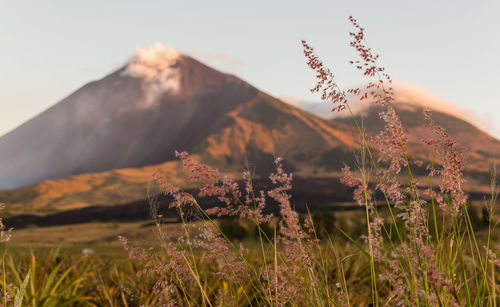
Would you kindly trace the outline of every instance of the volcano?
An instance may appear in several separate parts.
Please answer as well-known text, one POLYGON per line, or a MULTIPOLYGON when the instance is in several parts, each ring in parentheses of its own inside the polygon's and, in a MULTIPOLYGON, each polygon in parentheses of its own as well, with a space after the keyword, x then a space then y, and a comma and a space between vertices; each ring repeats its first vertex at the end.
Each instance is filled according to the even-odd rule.
POLYGON ((13 188, 35 183, 43 180, 63 178, 74 175, 159 164, 173 159, 175 150, 202 154, 204 159, 218 165, 237 165, 241 167, 245 161, 268 165, 256 168, 264 172, 270 171, 273 154, 283 155, 297 170, 302 162, 322 164, 322 154, 335 149, 342 150, 355 147, 357 138, 353 129, 342 123, 326 121, 284 103, 264 93, 237 77, 217 71, 188 56, 159 44, 144 48, 138 48, 135 58, 121 68, 100 80, 89 83, 42 113, 0 138, 0 189, 13 188))

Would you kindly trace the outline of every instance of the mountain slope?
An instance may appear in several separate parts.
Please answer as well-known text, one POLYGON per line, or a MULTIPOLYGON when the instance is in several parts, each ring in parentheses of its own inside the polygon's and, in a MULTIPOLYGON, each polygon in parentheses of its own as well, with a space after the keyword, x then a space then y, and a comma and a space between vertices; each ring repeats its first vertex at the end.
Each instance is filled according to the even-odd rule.
MULTIPOLYGON (((213 132, 194 147, 195 159, 202 160, 220 168, 221 172, 230 174, 237 179, 247 160, 259 175, 268 175, 272 168, 273 153, 278 152, 284 155, 287 169, 304 178, 317 178, 326 182, 331 179, 325 178, 339 176, 339 170, 344 162, 352 162, 354 148, 358 148, 357 137, 354 129, 349 127, 353 119, 341 118, 328 122, 279 101, 263 93, 259 93, 254 99, 237 107, 220 118, 214 125, 213 132)), ((56 180, 47 180, 37 184, 16 189, 0 191, 0 199, 10 204, 8 208, 11 213, 29 212, 51 212, 86 207, 96 205, 106 206, 144 200, 151 178, 151 173, 156 172, 166 176, 171 183, 188 188, 187 177, 178 161, 169 161, 161 164, 136 168, 120 169, 98 173, 78 175, 56 180)), ((495 151, 500 142, 468 123, 451 115, 433 111, 433 118, 463 144, 470 146, 471 150, 467 155, 469 171, 488 170, 489 163, 496 160, 495 151)), ((422 107, 400 103, 396 108, 409 134, 409 150, 414 157, 424 160, 429 158, 429 150, 419 142, 428 132, 421 114, 422 107)), ((363 122, 370 134, 383 128, 383 123, 378 117, 378 108, 369 107, 358 119, 363 122)), ((477 179, 470 178, 464 187, 467 191, 477 193, 488 193, 489 187, 477 179)), ((151 193, 156 193, 155 185, 150 185, 151 193)), ((339 195, 328 195, 329 199, 339 195)), ((311 190, 312 194, 320 192, 311 190)))

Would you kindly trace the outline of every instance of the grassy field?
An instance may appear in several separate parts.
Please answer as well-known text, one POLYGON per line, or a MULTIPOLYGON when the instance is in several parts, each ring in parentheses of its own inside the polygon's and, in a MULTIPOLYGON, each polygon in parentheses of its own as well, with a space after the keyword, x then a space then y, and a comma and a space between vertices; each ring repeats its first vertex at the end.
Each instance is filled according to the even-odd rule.
MULTIPOLYGON (((154 292, 155 284, 161 276, 157 274, 142 276, 136 274, 143 269, 144 261, 130 259, 118 236, 123 236, 145 247, 152 247, 161 257, 169 258, 161 246, 156 225, 150 221, 129 223, 99 222, 53 227, 32 227, 16 230, 12 240, 1 246, 7 290, 12 297, 15 293, 15 287, 20 288, 24 277, 30 269, 30 283, 23 299, 26 306, 120 306, 160 305, 161 294, 154 292)), ((338 228, 364 246, 362 236, 367 234, 363 210, 340 212, 315 211, 311 213, 320 240, 314 252, 324 256, 323 267, 330 291, 338 292, 338 284, 342 279, 350 290, 349 306, 370 306, 370 261, 338 228)), ((245 258, 255 266, 263 266, 262 260, 267 259, 268 264, 273 264, 274 254, 272 244, 264 244, 266 257, 262 257, 262 246, 251 222, 238 219, 222 219, 216 223, 235 244, 245 244, 245 258)), ((217 301, 218 295, 234 285, 226 279, 215 277, 220 264, 216 260, 207 256, 207 251, 202 248, 195 248, 193 254, 199 266, 199 273, 204 279, 205 287, 211 291, 210 300, 217 301)), ((249 303, 242 291, 250 293, 256 290, 249 276, 235 291, 231 302, 218 304, 236 306, 268 305, 265 301, 249 303)), ((481 213, 482 203, 478 202, 468 210, 473 217, 476 229, 476 237, 480 245, 485 245, 488 237, 487 225, 483 224, 481 213)), ((184 224, 172 222, 161 224, 162 232, 175 244, 178 238, 185 238, 184 224)), ((198 236, 204 227, 210 226, 208 221, 199 221, 188 224, 189 231, 192 236, 198 236)), ((500 243, 500 231, 491 232, 490 240, 496 244, 500 243)), ((275 217, 269 224, 272 228, 278 226, 279 220, 275 217)), ((388 210, 381 209, 379 213, 389 220, 388 210)), ((388 295, 387 288, 379 291, 381 296, 388 295)), ((331 299, 339 300, 343 296, 337 293, 331 299)), ((308 215, 301 215, 302 224, 308 215)), ((278 245, 283 252, 286 246, 278 245)), ((492 220, 500 220, 497 214, 492 220)))

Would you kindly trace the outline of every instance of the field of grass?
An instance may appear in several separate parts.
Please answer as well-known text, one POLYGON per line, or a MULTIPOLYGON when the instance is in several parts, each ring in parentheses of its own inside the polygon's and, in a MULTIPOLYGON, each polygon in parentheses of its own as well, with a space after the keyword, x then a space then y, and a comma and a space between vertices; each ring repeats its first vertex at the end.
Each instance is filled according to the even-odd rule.
MULTIPOLYGON (((117 236, 123 236, 145 247, 152 247, 162 257, 166 257, 158 238, 156 226, 149 221, 131 223, 99 222, 53 227, 31 227, 15 231, 15 236, 1 247, 5 281, 11 296, 15 295, 15 287, 20 288, 29 268, 31 281, 22 300, 28 306, 62 306, 66 304, 73 306, 139 306, 143 304, 158 305, 162 295, 152 290, 160 275, 137 276, 145 262, 130 259, 117 236)), ((349 305, 354 306, 370 306, 370 261, 339 229, 347 233, 354 240, 363 244, 362 235, 368 235, 363 210, 335 212, 317 210, 311 213, 319 241, 314 253, 324 255, 323 269, 332 292, 338 292, 337 285, 343 278, 350 291, 349 305)), ((233 243, 246 245, 245 258, 255 266, 262 266, 262 250, 258 233, 250 221, 226 218, 216 221, 219 227, 233 243)), ((213 292, 210 300, 217 301, 216 295, 235 285, 222 278, 215 278, 218 266, 216 259, 210 258, 202 248, 196 248, 193 253, 207 289, 213 292)), ((476 237, 480 245, 485 245, 488 237, 487 225, 483 223, 481 212, 482 204, 478 202, 468 210, 473 217, 476 237)), ((250 304, 242 293, 255 291, 249 276, 236 290, 236 298, 228 305, 268 305, 264 302, 250 304)), ((176 238, 184 237, 184 224, 172 222, 161 224, 162 231, 173 242, 177 242, 176 238)), ((203 228, 209 226, 208 222, 198 221, 189 224, 191 234, 196 237, 203 228)), ((274 255, 272 244, 265 244, 268 262, 272 264, 274 255)), ((500 232, 496 231, 489 236, 492 242, 500 243, 500 232)), ((275 217, 269 224, 271 229, 279 225, 279 220, 275 217)), ((388 210, 381 209, 379 213, 389 220, 388 210)), ((307 215, 300 215, 300 222, 304 225, 307 215)), ((267 229, 268 235, 272 236, 274 231, 267 229)), ((492 220, 500 220, 497 214, 492 220)), ((332 299, 340 299, 337 293, 332 299)), ((380 292, 382 296, 387 289, 380 292)))

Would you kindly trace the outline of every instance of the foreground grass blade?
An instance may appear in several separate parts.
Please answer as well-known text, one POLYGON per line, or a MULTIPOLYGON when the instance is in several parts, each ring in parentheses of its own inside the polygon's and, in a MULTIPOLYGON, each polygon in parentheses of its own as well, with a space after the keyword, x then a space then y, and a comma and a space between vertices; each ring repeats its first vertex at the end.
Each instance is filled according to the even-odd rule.
POLYGON ((31 270, 28 270, 28 271, 24 280, 15 297, 14 302, 14 307, 20 307, 22 303, 24 295, 25 292, 30 278, 30 274, 31 270))

